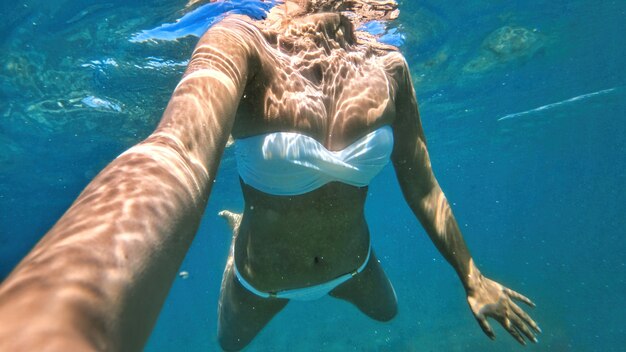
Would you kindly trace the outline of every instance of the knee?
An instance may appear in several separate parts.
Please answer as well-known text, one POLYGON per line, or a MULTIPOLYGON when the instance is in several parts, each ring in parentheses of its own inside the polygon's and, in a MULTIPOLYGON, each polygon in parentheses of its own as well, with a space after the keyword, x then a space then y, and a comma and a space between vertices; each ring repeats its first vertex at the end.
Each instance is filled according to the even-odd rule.
POLYGON ((391 320, 396 316, 398 312, 397 301, 393 301, 388 304, 381 307, 375 311, 369 313, 368 315, 375 320, 382 322, 387 322, 391 320))
POLYGON ((243 349, 247 345, 249 341, 242 341, 241 339, 234 336, 228 336, 222 332, 218 332, 218 341, 222 350, 227 351, 239 351, 243 349))
POLYGON ((368 305, 368 309, 362 309, 366 314, 375 320, 382 322, 387 322, 391 320, 396 316, 398 312, 398 308, 397 297, 395 291, 390 284, 388 288, 385 293, 378 296, 377 303, 368 305))

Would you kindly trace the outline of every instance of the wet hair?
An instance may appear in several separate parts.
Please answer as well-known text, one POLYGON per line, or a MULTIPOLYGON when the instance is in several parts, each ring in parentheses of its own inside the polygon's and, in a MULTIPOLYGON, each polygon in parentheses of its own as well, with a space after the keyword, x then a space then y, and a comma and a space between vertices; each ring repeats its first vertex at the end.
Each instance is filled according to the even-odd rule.
POLYGON ((318 12, 340 12, 351 20, 357 27, 365 23, 372 21, 384 21, 393 20, 397 18, 399 14, 398 5, 395 0, 293 0, 301 4, 309 13, 318 12))
POLYGON ((386 45, 398 47, 404 42, 404 36, 396 31, 398 30, 388 25, 391 21, 397 19, 399 15, 398 3, 394 0, 287 0, 298 4, 308 14, 320 12, 337 12, 349 19, 356 31, 356 35, 359 42, 366 43, 384 49, 386 45))
POLYGON ((376 48, 386 50, 393 50, 404 42, 404 36, 389 24, 399 16, 398 3, 394 0, 258 0, 212 0, 208 3, 204 0, 190 0, 187 7, 190 11, 173 23, 167 23, 150 30, 145 30, 135 35, 131 40, 137 42, 156 40, 175 40, 188 35, 200 36, 213 25, 229 14, 236 14, 245 15, 255 20, 263 20, 267 12, 277 5, 285 6, 289 3, 294 3, 298 5, 301 11, 297 13, 290 13, 289 15, 297 16, 323 12, 338 12, 351 22, 358 42, 367 44, 376 48))

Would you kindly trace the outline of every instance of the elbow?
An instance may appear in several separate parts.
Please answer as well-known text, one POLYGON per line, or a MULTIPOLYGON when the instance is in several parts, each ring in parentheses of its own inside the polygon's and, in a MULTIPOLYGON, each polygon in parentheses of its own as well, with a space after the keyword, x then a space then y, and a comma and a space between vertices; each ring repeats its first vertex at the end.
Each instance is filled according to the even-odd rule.
POLYGON ((444 194, 436 181, 418 186, 402 186, 404 196, 408 204, 421 223, 426 227, 437 227, 437 223, 443 222, 447 216, 446 214, 450 212, 447 200, 444 194))
POLYGON ((437 181, 432 173, 422 173, 421 175, 411 174, 405 172, 405 173, 398 173, 398 180, 402 190, 405 199, 409 205, 414 211, 428 208, 433 201, 442 196, 445 198, 437 181), (404 174, 404 177, 400 176, 404 174))

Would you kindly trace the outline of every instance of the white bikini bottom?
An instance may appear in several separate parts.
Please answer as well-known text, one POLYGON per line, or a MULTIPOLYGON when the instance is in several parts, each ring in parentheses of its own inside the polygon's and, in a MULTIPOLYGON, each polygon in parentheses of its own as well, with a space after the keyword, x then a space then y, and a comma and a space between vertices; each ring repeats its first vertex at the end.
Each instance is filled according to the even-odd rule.
POLYGON ((326 295, 335 288, 352 278, 363 271, 369 261, 371 252, 371 244, 366 257, 362 265, 354 271, 347 273, 329 281, 321 284, 301 288, 284 290, 273 292, 267 292, 261 291, 252 286, 249 282, 245 280, 239 272, 234 261, 233 262, 234 273, 239 282, 248 290, 258 296, 265 298, 275 298, 288 299, 302 301, 316 300, 326 295))

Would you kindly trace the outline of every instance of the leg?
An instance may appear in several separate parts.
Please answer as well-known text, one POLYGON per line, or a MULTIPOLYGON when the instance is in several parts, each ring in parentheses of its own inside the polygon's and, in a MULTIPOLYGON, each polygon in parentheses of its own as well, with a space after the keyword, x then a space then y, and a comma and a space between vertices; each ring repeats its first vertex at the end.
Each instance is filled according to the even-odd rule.
POLYGON ((287 305, 288 300, 262 298, 248 291, 238 280, 235 276, 233 267, 234 259, 234 248, 242 218, 241 214, 226 211, 222 211, 218 214, 227 220, 233 232, 229 256, 223 277, 218 309, 218 340, 223 350, 234 351, 244 348, 273 317, 287 305))
POLYGON ((345 300, 353 304, 365 314, 373 319, 380 321, 390 321, 397 313, 397 301, 394 289, 378 261, 373 250, 368 263, 363 271, 351 279, 347 281, 330 292, 330 296, 345 300))
POLYGON ((242 286, 235 276, 231 265, 229 265, 226 270, 220 297, 218 311, 218 339, 222 348, 227 351, 236 351, 244 348, 275 315, 286 306, 288 300, 280 299, 267 299, 255 295, 242 286))

